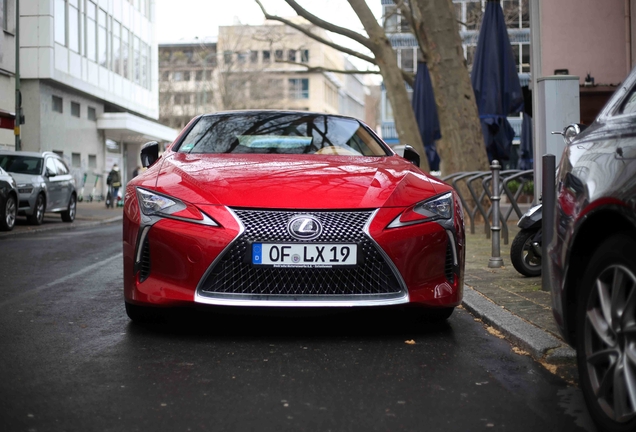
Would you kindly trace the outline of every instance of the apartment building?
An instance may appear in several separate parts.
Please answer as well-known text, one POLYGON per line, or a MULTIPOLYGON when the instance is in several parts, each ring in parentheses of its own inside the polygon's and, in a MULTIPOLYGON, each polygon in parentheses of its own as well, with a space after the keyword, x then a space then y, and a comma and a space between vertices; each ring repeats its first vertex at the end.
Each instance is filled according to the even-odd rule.
MULTIPOLYGON (((129 179, 138 163, 140 146, 149 140, 172 141, 178 132, 157 123, 158 113, 157 52, 154 27, 154 0, 20 0, 20 61, 22 100, 26 121, 22 128, 22 149, 33 151, 53 151, 63 156, 68 162, 80 183, 84 174, 103 176, 116 163, 122 167, 124 180, 129 179)), ((98 182, 103 194, 105 184, 98 182)), ((13 5, 16 0, 2 0, 13 5)))
MULTIPOLYGON (((361 75, 337 73, 344 70, 355 70, 353 64, 347 60, 343 54, 312 39, 287 25, 269 24, 253 26, 244 25, 220 26, 217 40, 199 40, 159 45, 160 101, 162 122, 177 128, 183 127, 194 115, 216 111, 238 109, 284 109, 303 110, 348 115, 365 120, 365 100, 368 90, 361 75)), ((315 33, 328 38, 325 31, 307 23, 303 23, 315 33)))

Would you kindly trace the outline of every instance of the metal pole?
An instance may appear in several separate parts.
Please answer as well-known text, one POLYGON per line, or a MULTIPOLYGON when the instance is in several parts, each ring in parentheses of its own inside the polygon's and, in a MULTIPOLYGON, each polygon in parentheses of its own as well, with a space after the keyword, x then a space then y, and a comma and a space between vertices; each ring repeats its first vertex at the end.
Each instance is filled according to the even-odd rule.
POLYGON ((491 165, 492 175, 492 194, 490 198, 492 205, 492 222, 491 226, 492 236, 492 255, 487 266, 490 268, 499 268, 503 266, 503 261, 500 255, 500 233, 501 229, 500 222, 500 197, 499 192, 500 188, 499 173, 501 166, 497 160, 493 160, 491 165))
POLYGON ((20 80, 20 44, 19 39, 20 31, 19 27, 20 19, 20 15, 19 8, 20 0, 16 0, 15 6, 16 8, 15 41, 15 119, 14 124, 15 146, 15 151, 21 151, 21 133, 20 129, 21 119, 21 103, 20 80))
POLYGON ((542 158, 543 175, 542 180, 542 241, 541 245, 542 249, 542 291, 550 291, 550 278, 546 269, 549 259, 548 252, 548 247, 552 240, 554 232, 555 220, 556 198, 556 181, 555 177, 556 165, 556 157, 552 154, 545 154, 542 158))

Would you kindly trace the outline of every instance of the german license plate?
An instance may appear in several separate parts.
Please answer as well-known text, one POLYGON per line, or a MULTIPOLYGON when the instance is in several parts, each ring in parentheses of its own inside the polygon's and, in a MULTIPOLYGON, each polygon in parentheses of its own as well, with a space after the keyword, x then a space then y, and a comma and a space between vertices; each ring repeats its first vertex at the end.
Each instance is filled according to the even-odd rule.
POLYGON ((356 265, 357 261, 357 244, 330 244, 322 243, 318 244, 304 243, 281 244, 273 243, 254 243, 252 246, 252 263, 255 265, 262 265, 280 267, 321 267, 344 266, 356 265))

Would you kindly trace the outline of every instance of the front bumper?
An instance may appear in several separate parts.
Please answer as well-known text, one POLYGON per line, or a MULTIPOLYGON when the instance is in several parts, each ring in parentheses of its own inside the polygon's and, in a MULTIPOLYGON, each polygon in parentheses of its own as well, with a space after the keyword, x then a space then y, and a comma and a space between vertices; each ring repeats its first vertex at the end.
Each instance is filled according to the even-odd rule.
POLYGON ((279 227, 264 233, 249 217, 258 211, 211 206, 198 206, 201 210, 215 219, 222 227, 203 226, 179 220, 161 219, 150 225, 143 225, 136 204, 127 203, 124 218, 124 270, 125 300, 131 303, 164 306, 172 306, 197 303, 219 305, 246 306, 336 307, 389 305, 414 303, 435 307, 459 306, 462 295, 464 256, 464 241, 463 224, 459 221, 443 226, 433 221, 399 228, 385 228, 403 209, 393 208, 368 211, 312 212, 320 215, 334 217, 340 214, 355 215, 346 220, 357 227, 346 229, 334 222, 330 235, 319 241, 355 241, 365 253, 355 269, 289 269, 256 268, 246 259, 252 241, 290 241, 280 231, 280 224, 271 218, 272 214, 283 220, 296 211, 259 211, 267 214, 267 221, 279 227))

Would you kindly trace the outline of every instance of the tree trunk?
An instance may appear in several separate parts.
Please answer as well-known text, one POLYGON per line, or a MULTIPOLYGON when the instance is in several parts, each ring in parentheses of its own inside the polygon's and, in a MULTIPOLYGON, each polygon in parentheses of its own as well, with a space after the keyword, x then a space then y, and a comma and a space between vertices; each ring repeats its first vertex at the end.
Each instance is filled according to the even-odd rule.
POLYGON ((348 0, 352 8, 360 20, 369 38, 370 48, 374 55, 376 63, 380 70, 386 90, 386 94, 393 109, 395 127, 401 143, 410 145, 421 155, 421 169, 429 171, 428 162, 415 116, 410 103, 401 70, 398 65, 396 55, 384 30, 377 22, 373 14, 364 0, 348 0))
POLYGON ((463 171, 476 171, 488 169, 488 161, 473 90, 465 63, 461 38, 456 20, 454 7, 451 0, 413 0, 412 4, 415 8, 419 19, 416 25, 419 39, 426 42, 427 61, 433 85, 440 123, 442 138, 436 145, 441 161, 442 175, 463 171))

